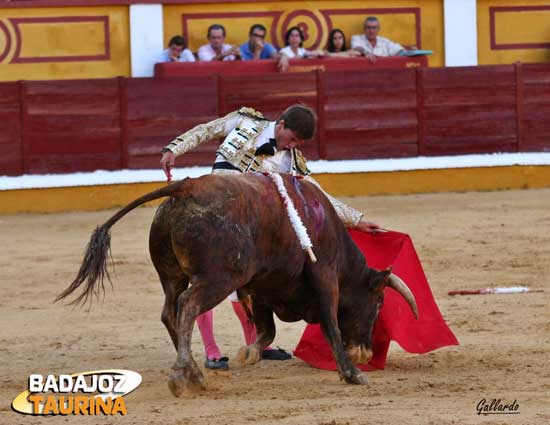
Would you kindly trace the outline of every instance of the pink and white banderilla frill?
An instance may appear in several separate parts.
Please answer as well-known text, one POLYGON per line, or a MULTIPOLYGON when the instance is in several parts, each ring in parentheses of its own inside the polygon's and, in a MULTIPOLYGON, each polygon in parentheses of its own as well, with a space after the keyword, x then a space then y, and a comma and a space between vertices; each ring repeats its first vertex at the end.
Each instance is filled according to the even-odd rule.
POLYGON ((302 249, 306 250, 311 260, 314 264, 317 260, 312 250, 312 244, 307 232, 307 230, 298 214, 290 197, 289 197, 282 178, 279 174, 270 172, 268 175, 274 182, 285 206, 293 228, 300 242, 302 249))

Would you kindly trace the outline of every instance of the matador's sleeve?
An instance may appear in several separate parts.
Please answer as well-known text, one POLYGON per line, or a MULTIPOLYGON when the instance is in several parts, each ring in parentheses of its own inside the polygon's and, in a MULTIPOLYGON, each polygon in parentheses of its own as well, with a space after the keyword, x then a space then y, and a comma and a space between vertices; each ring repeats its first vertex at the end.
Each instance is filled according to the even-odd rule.
POLYGON ((207 123, 198 125, 177 137, 162 150, 169 150, 174 153, 176 157, 181 155, 203 143, 217 138, 224 137, 236 126, 239 118, 239 114, 238 111, 234 111, 223 117, 214 120, 207 123))
POLYGON ((343 222, 346 227, 355 227, 359 222, 362 218, 364 214, 340 201, 330 195, 322 189, 318 182, 309 175, 304 177, 304 179, 310 182, 319 188, 327 197, 335 209, 339 218, 343 222))

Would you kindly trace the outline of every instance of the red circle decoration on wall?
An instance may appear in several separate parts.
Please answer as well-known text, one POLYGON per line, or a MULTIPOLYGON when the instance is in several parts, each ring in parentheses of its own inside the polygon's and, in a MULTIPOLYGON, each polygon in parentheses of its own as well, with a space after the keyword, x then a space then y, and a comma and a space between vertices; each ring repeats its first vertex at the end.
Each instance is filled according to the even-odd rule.
POLYGON ((5 36, 5 45, 3 50, 0 50, 0 62, 1 62, 5 59, 9 52, 11 47, 11 37, 7 27, 0 19, 0 30, 5 36))

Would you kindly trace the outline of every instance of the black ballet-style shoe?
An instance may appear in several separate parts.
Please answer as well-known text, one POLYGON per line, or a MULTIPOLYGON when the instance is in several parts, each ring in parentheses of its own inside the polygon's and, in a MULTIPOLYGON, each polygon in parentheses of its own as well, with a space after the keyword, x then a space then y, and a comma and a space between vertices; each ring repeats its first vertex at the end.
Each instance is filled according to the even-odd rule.
POLYGON ((262 355, 262 359, 267 360, 279 360, 281 361, 288 360, 292 359, 292 355, 283 349, 279 347, 276 349, 267 349, 263 351, 262 355))
POLYGON ((228 357, 221 357, 223 358, 215 359, 209 359, 207 358, 204 364, 206 368, 216 370, 228 370, 229 368, 228 361, 228 357))

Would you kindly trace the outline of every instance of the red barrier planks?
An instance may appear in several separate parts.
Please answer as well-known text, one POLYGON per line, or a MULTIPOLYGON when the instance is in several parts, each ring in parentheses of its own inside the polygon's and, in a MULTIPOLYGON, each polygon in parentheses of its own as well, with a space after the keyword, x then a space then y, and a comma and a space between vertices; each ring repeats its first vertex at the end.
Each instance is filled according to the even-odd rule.
POLYGON ((116 79, 104 80, 88 80, 29 82, 23 83, 23 138, 25 157, 26 173, 62 173, 80 171, 90 171, 98 169, 117 169, 120 165, 120 141, 119 100, 116 79))
POLYGON ((18 82, 11 83, 0 83, 0 150, 2 154, 0 156, 0 175, 19 175, 23 173, 23 160, 21 140, 21 122, 19 97, 20 87, 18 82))
MULTIPOLYGON (((217 80, 215 76, 188 76, 158 79, 128 79, 126 87, 127 106, 128 162, 128 168, 159 168, 160 157, 162 148, 182 133, 197 125, 218 118, 218 99, 217 80)), ((213 163, 217 143, 211 142, 199 146, 177 159, 177 166, 204 165, 209 165, 213 163)))
POLYGON ((416 92, 416 72, 412 69, 385 69, 353 74, 340 71, 326 72, 325 91, 323 98, 325 110, 326 151, 327 159, 354 158, 404 157, 417 155, 418 151, 417 142, 418 124, 416 92))
MULTIPOLYGON (((268 118, 275 119, 289 105, 299 102, 314 108, 319 116, 317 139, 305 145, 304 152, 309 159, 381 158, 511 151, 550 151, 550 64, 522 65, 454 68, 423 68, 419 70, 407 68, 328 70, 317 69, 291 73, 274 72, 263 75, 190 75, 179 77, 0 83, 0 147, 3 153, 0 163, 0 174, 17 175, 23 173, 56 173, 102 169, 137 168, 158 168, 161 149, 178 135, 198 124, 204 123, 243 106, 250 106, 263 112, 268 118)), ((178 159, 178 166, 211 165, 218 142, 213 141, 197 147, 178 159)))
POLYGON ((484 67, 436 68, 423 70, 423 130, 425 154, 430 155, 464 154, 475 153, 517 151, 518 143, 515 76, 514 66, 484 67))
MULTIPOLYGON (((281 73, 278 67, 278 61, 274 59, 221 62, 217 61, 205 62, 179 62, 159 63, 155 64, 155 77, 161 77, 214 75, 235 76, 256 76, 277 75, 281 73)), ((288 69, 285 74, 309 72, 317 70, 329 71, 344 70, 362 72, 374 69, 403 68, 423 67, 427 66, 428 61, 426 56, 406 57, 398 56, 379 58, 373 63, 363 57, 346 58, 328 57, 309 59, 294 58, 290 60, 288 69)))
POLYGON ((522 64, 523 91, 523 147, 525 151, 550 151, 550 65, 546 64, 522 64))

